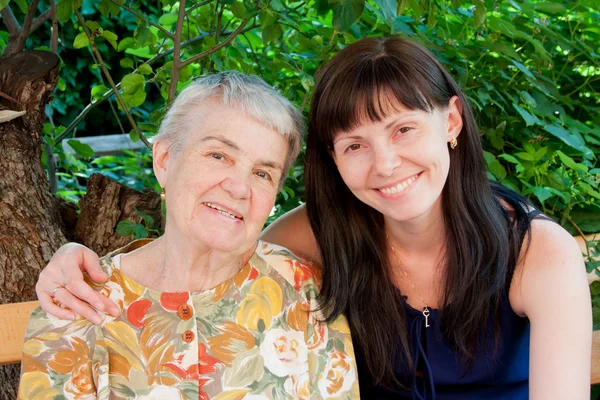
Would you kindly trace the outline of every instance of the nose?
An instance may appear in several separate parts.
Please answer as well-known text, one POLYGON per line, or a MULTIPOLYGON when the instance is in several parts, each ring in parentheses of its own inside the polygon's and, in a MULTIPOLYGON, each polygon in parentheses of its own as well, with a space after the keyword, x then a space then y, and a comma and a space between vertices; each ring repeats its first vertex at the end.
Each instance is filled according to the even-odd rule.
POLYGON ((227 192, 235 199, 244 199, 249 198, 251 191, 249 180, 245 175, 240 172, 238 172, 227 178, 221 183, 221 187, 227 192))
POLYGON ((395 147, 389 144, 388 144, 374 150, 374 169, 377 174, 384 177, 388 177, 392 175, 395 169, 402 164, 402 160, 395 147))

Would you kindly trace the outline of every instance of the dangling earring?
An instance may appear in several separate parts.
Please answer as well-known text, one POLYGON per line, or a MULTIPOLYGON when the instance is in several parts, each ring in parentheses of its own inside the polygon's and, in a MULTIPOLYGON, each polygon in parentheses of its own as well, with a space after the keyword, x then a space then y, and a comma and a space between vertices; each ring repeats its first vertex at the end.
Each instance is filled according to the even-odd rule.
POLYGON ((453 151, 456 147, 458 143, 456 137, 452 137, 451 141, 448 143, 450 143, 450 147, 453 151))
POLYGON ((160 195, 161 201, 165 202, 166 200, 166 193, 164 188, 161 188, 161 193, 160 195))

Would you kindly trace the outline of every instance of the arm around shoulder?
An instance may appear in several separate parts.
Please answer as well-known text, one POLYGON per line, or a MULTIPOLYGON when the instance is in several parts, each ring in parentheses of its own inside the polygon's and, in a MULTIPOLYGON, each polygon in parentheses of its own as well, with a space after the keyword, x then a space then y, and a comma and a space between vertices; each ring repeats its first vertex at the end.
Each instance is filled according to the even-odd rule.
POLYGON ((527 247, 527 239, 523 246, 525 253, 521 259, 514 276, 510 292, 511 304, 516 312, 525 316, 530 320, 531 326, 530 361, 530 399, 589 399, 592 325, 590 294, 583 257, 574 238, 560 226, 550 221, 534 220, 532 224, 531 241, 527 247))
POLYGON ((321 264, 321 259, 319 253, 317 244, 308 219, 305 205, 302 205, 287 213, 279 218, 262 232, 261 239, 287 248, 296 254, 316 264, 321 264))

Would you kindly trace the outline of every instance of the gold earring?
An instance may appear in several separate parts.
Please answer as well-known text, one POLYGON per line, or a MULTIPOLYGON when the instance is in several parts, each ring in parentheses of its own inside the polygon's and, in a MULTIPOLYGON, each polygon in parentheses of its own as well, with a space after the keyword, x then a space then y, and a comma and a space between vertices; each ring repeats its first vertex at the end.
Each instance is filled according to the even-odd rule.
POLYGON ((164 188, 161 188, 161 192, 160 197, 162 202, 166 201, 166 193, 164 188))
POLYGON ((457 144, 458 144, 457 139, 456 137, 452 137, 451 141, 449 142, 450 144, 451 149, 454 150, 456 148, 457 144))

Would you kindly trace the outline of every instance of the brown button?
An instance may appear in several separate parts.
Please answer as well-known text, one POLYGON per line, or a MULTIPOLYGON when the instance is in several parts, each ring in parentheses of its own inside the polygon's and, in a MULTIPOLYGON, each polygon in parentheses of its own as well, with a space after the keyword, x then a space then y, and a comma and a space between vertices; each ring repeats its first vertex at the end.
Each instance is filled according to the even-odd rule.
POLYGON ((179 307, 177 313, 180 318, 184 320, 189 320, 192 316, 192 310, 190 306, 186 303, 185 303, 180 306, 179 307))
POLYGON ((187 330, 182 334, 183 340, 187 343, 189 343, 194 340, 194 334, 191 330, 187 330))

